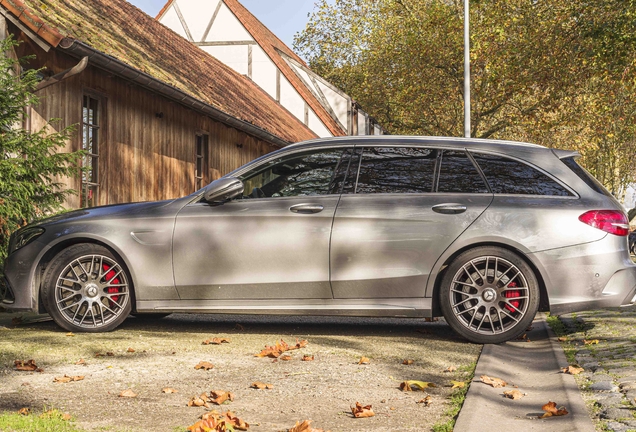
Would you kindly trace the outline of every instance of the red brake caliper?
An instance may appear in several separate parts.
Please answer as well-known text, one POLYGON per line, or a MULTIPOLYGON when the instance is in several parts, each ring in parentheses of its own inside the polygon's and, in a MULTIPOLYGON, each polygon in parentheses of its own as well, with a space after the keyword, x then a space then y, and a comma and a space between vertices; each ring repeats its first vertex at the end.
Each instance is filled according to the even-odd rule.
MULTIPOLYGON (((107 281, 111 279, 115 274, 114 270, 109 270, 110 268, 107 264, 103 264, 103 269, 106 273, 105 278, 107 281)), ((118 293, 120 288, 116 287, 108 287, 106 291, 110 294, 118 293)), ((113 302, 117 302, 119 298, 119 296, 113 296, 111 299, 111 307, 113 302)), ((111 282, 114 284, 119 284, 120 282, 118 278, 116 278, 111 282)))
MULTIPOLYGON (((516 312, 515 308, 519 308, 520 304, 520 300, 510 300, 509 303, 504 305, 506 309, 512 313, 516 312)), ((507 290, 504 294, 506 298, 510 299, 511 298, 517 298, 521 296, 520 291, 516 290, 507 290)), ((517 287, 516 282, 510 282, 507 287, 509 288, 513 288, 517 287)))

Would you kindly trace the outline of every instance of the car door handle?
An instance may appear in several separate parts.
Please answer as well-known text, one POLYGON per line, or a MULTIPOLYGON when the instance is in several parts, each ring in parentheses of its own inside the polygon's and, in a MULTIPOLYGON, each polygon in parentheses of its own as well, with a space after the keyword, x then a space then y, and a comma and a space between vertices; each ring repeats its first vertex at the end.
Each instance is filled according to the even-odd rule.
POLYGON ((307 214, 312 214, 321 212, 324 208, 322 205, 310 204, 299 204, 297 205, 291 206, 289 210, 294 213, 307 214))
POLYGON ((442 204, 439 204, 432 207, 432 210, 438 213, 445 214, 459 214, 465 212, 467 209, 467 207, 461 204, 453 203, 446 203, 442 204))

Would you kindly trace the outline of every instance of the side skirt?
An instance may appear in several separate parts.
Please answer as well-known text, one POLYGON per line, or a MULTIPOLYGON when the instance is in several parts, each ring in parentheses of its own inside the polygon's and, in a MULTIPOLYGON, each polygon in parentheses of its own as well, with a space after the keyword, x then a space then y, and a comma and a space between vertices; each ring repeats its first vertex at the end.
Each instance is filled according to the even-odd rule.
POLYGON ((337 316, 402 317, 432 317, 432 298, 388 298, 386 299, 327 299, 279 300, 163 300, 137 301, 137 311, 141 313, 191 313, 291 315, 337 316))

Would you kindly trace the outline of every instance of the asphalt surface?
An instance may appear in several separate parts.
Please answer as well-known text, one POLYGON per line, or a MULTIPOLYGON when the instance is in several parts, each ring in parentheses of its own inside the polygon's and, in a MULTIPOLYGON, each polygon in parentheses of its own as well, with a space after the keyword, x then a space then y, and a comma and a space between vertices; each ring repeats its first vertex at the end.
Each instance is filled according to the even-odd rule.
POLYGON ((526 333, 526 339, 495 345, 485 345, 478 361, 474 378, 455 426, 455 431, 472 432, 514 430, 524 431, 561 432, 571 431, 582 432, 594 432, 595 428, 589 416, 577 385, 572 375, 561 373, 561 368, 568 366, 563 350, 545 320, 545 315, 539 314, 533 323, 531 330, 526 333), (543 414, 542 406, 550 401, 556 403, 558 408, 565 406, 569 414, 562 416, 538 419, 543 414), (494 388, 480 381, 482 375, 502 379, 509 384, 503 388, 494 388), (520 399, 514 400, 505 397, 503 391, 517 390, 526 395, 520 399))

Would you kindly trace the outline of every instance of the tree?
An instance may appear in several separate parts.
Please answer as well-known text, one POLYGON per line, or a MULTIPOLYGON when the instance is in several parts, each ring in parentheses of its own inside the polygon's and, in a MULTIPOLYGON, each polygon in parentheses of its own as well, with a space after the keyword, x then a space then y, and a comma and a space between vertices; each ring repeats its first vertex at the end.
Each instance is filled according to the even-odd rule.
MULTIPOLYGON (((579 0, 471 0, 472 136, 537 142, 551 147, 574 148, 582 152, 584 164, 616 194, 634 175, 634 163, 627 158, 635 153, 633 96, 634 27, 634 1, 606 0, 599 2, 579 0)), ((306 28, 295 38, 295 46, 314 69, 355 98, 393 134, 463 136, 463 2, 459 0, 336 0, 333 4, 320 0, 306 28)))
MULTIPOLYGON (((11 54, 18 43, 11 38, 0 40, 0 265, 6 255, 10 233, 29 222, 61 209, 64 199, 75 191, 64 188, 59 181, 60 177, 78 175, 78 162, 83 152, 66 153, 61 152, 74 129, 69 127, 57 132, 50 132, 50 127, 45 127, 37 131, 28 131, 21 127, 25 118, 26 106, 38 104, 38 98, 33 94, 39 81, 38 70, 32 69, 23 70, 20 66, 26 64, 26 59, 16 60, 11 54)), ((52 126, 55 121, 49 121, 46 126, 52 126)))

